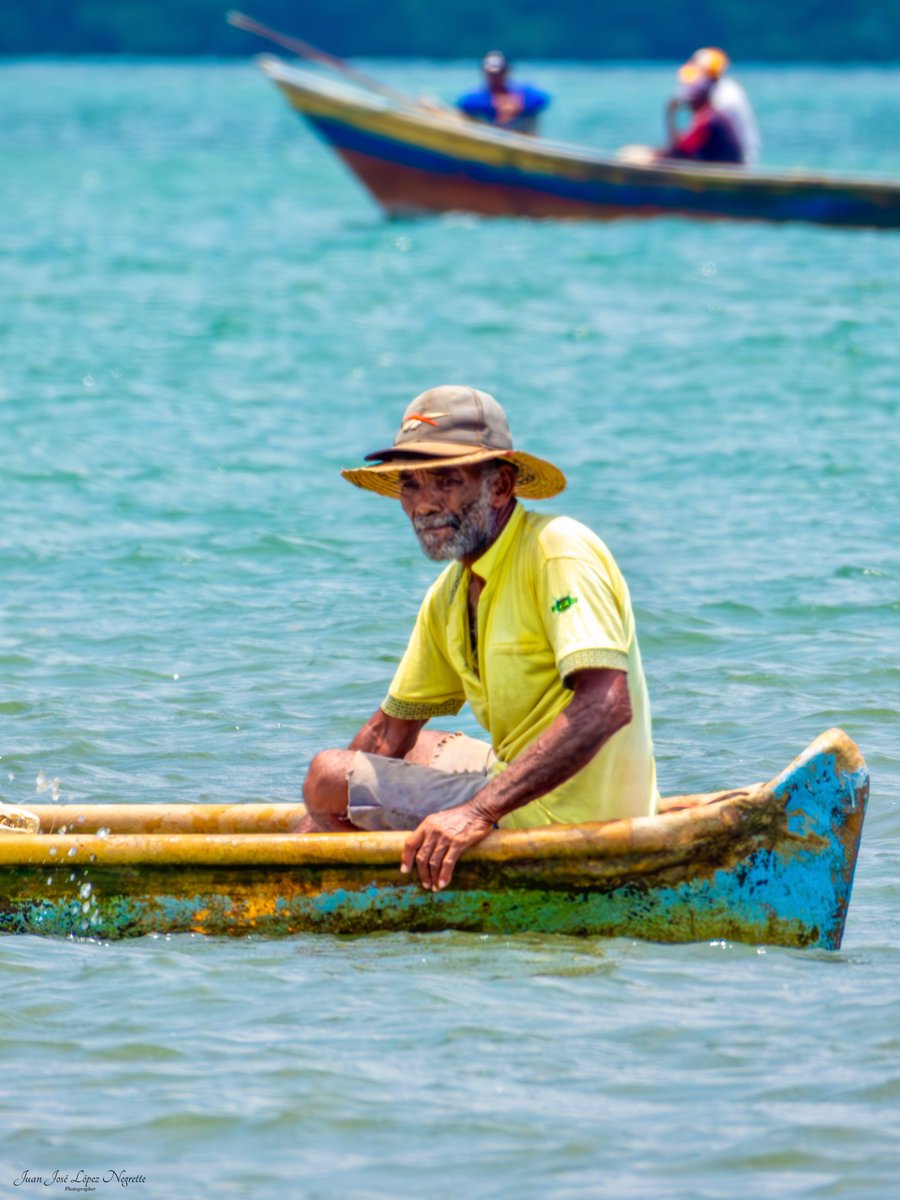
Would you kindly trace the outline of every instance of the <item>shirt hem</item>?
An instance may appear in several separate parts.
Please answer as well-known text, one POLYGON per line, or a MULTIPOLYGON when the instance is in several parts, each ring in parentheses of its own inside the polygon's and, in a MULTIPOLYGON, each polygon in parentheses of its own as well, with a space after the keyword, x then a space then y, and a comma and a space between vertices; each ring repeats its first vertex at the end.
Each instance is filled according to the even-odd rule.
POLYGON ((586 669, 614 669, 628 671, 628 655, 621 651, 610 649, 589 649, 570 652, 559 659, 558 668, 560 677, 565 680, 575 672, 586 669))

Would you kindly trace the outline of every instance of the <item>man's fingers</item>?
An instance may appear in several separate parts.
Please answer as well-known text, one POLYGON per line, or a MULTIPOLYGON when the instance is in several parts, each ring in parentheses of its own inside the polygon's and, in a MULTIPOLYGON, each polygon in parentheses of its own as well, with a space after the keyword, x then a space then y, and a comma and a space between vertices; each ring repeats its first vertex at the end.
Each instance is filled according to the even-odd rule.
POLYGON ((429 890, 434 890, 446 851, 446 845, 439 833, 435 832, 425 839, 416 856, 416 862, 421 883, 429 890))
POLYGON ((447 887, 451 880, 456 863, 463 847, 450 844, 447 848, 442 860, 439 873, 437 877, 435 890, 441 890, 447 887))
POLYGON ((415 863, 420 881, 425 888, 431 889, 433 879, 436 879, 444 855, 440 851, 435 858, 433 870, 430 863, 440 840, 438 832, 428 829, 427 820, 410 834, 405 843, 401 860, 401 871, 409 873, 415 863))
POLYGON ((433 814, 425 819, 419 827, 409 835, 404 845, 400 869, 407 874, 415 864, 421 885, 428 890, 437 891, 446 888, 451 881, 457 861, 465 850, 483 838, 491 829, 491 823, 480 816, 461 821, 456 810, 449 810, 457 816, 452 818, 449 813, 433 814))
POLYGON ((413 864, 425 835, 420 826, 409 835, 404 845, 401 861, 401 871, 407 873, 411 871, 413 864))

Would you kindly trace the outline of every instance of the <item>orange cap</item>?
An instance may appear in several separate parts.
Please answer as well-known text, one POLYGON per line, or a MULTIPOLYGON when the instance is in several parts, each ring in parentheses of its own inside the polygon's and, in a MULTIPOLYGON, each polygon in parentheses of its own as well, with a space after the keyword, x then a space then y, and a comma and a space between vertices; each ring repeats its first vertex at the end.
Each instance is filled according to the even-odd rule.
POLYGON ((679 69, 678 77, 681 83, 694 83, 699 77, 704 76, 712 80, 718 80, 728 68, 730 61, 725 52, 718 48, 706 47, 696 50, 689 60, 679 69))

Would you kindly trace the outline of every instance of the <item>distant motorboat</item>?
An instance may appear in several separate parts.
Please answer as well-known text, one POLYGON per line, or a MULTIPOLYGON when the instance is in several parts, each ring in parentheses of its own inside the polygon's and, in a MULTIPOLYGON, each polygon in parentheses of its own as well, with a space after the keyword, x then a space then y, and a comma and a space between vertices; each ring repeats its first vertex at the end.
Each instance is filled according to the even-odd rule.
POLYGON ((593 219, 671 216, 776 222, 801 221, 833 226, 900 228, 900 182, 678 161, 647 161, 646 154, 603 155, 586 148, 547 141, 468 120, 451 108, 404 97, 387 89, 378 92, 290 65, 269 54, 257 60, 264 74, 282 90, 292 108, 334 149, 386 213, 393 216, 461 212, 492 216, 593 219))

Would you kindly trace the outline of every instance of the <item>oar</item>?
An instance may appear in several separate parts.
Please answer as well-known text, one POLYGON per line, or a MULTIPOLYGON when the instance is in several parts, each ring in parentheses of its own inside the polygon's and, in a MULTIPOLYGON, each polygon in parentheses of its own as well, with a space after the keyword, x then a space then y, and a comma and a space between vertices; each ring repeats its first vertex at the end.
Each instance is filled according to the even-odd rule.
POLYGON ((225 18, 231 25, 269 40, 279 45, 300 57, 322 64, 355 80, 367 88, 406 105, 418 105, 416 100, 379 82, 340 58, 319 49, 307 42, 278 32, 258 22, 254 19, 238 11, 230 11, 225 18))

